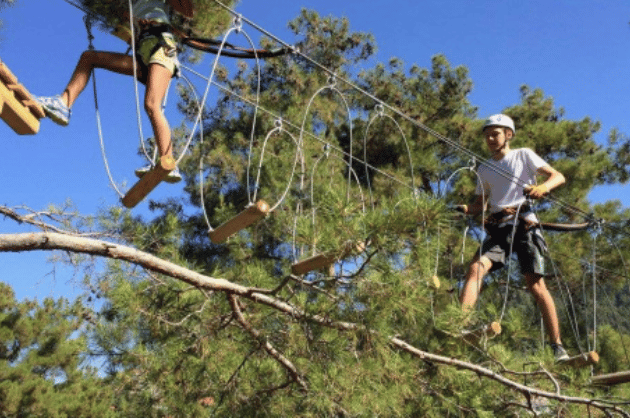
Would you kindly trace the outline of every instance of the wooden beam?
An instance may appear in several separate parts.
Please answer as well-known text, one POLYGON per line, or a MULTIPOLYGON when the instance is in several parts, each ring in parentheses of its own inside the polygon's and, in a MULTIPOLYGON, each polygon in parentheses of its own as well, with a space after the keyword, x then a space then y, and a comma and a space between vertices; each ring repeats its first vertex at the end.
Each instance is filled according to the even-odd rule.
POLYGON ((223 242, 229 237, 239 231, 251 225, 267 215, 270 209, 269 204, 262 200, 259 201, 248 207, 237 215, 225 222, 215 229, 209 232, 208 234, 212 242, 216 244, 223 242))
POLYGON ((592 377, 592 384, 597 385, 603 385, 610 386, 630 382, 630 371, 623 371, 615 373, 608 374, 604 374, 592 377))
POLYGON ((149 194, 161 181, 167 177, 170 172, 176 168, 176 162, 173 157, 162 157, 157 165, 148 172, 129 190, 122 200, 123 205, 128 208, 133 208, 149 194))
POLYGON ((30 134, 34 134, 39 131, 40 123, 39 119, 45 116, 42 108, 35 102, 30 94, 23 85, 19 84, 17 79, 4 63, 0 62, 0 118, 4 120, 15 132, 21 135, 30 134))
POLYGON ((599 356, 597 352, 591 351, 591 352, 582 354, 572 357, 567 360, 559 362, 560 365, 572 367, 577 368, 585 367, 599 363, 599 356))

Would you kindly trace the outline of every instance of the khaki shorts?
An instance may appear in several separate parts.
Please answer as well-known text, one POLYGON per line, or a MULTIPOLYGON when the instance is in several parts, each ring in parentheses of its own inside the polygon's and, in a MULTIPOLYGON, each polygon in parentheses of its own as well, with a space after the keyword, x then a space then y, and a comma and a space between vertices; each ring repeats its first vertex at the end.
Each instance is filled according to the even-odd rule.
POLYGON ((160 36, 148 36, 141 41, 138 47, 137 54, 143 64, 148 67, 151 64, 158 64, 169 70, 173 76, 177 76, 179 72, 180 63, 177 57, 177 51, 175 39, 172 34, 165 32, 161 36, 165 44, 160 47, 158 47, 161 41, 160 36))

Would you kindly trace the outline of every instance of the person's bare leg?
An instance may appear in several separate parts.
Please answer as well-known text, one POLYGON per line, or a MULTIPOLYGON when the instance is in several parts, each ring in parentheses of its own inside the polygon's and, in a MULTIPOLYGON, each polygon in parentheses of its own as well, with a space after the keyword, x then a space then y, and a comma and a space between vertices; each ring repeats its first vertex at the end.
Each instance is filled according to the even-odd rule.
MULTIPOLYGON (((62 94, 62 98, 68 107, 71 107, 88 82, 93 69, 100 68, 126 75, 133 75, 133 58, 128 55, 113 52, 95 51, 88 50, 83 53, 66 88, 62 94)), ((139 76, 141 76, 141 68, 138 67, 139 76)))
POLYGON ((484 256, 474 258, 469 267, 464 286, 460 295, 460 302, 464 311, 469 311, 474 307, 481 289, 483 280, 486 274, 488 273, 492 266, 491 260, 484 256))
POLYGON ((545 327, 551 343, 561 344, 559 325, 555 304, 553 299, 545 284, 544 280, 541 275, 530 273, 526 273, 525 276, 528 288, 534 297, 540 310, 545 327))
POLYGON ((162 110, 162 103, 170 82, 172 75, 171 71, 161 65, 153 63, 149 65, 148 71, 146 91, 144 105, 152 126, 158 148, 159 153, 161 157, 168 156, 172 156, 173 152, 171 138, 171 131, 167 120, 162 110))

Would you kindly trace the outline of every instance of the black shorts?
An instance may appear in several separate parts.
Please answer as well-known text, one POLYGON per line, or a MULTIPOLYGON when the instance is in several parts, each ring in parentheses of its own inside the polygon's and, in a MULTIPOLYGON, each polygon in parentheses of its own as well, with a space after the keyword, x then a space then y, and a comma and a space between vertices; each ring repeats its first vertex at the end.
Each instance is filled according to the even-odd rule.
MULTIPOLYGON (((532 273, 541 275, 545 275, 545 259, 544 257, 547 252, 547 246, 541 232, 537 227, 526 229, 521 221, 516 229, 512 249, 517 255, 522 273, 532 273)), ((492 261, 492 266, 490 271, 494 271, 504 267, 508 258, 511 254, 510 250, 513 232, 513 225, 507 225, 503 227, 494 229, 487 237, 481 245, 481 254, 492 261)))

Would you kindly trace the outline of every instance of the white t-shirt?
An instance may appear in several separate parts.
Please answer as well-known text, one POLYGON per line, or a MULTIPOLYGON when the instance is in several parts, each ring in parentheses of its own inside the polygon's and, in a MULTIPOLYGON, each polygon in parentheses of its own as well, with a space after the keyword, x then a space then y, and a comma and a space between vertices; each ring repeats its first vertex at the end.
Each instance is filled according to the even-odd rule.
POLYGON ((536 185, 536 173, 539 168, 549 165, 542 158, 529 148, 522 148, 509 151, 501 160, 490 160, 480 166, 478 172, 479 176, 475 193, 481 196, 483 191, 489 204, 489 209, 492 214, 504 208, 517 206, 524 202, 526 198, 523 193, 523 184, 536 185))

